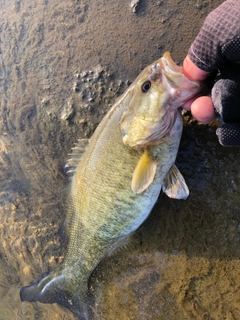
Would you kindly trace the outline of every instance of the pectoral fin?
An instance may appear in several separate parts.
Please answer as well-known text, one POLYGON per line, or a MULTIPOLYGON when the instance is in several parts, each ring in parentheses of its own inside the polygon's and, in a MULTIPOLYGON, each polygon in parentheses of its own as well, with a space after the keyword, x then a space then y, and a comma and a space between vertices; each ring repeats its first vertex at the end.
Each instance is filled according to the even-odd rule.
POLYGON ((176 199, 185 199, 187 198, 189 194, 189 190, 184 179, 182 175, 176 166, 177 165, 173 165, 169 171, 164 181, 162 189, 168 197, 176 199))
POLYGON ((146 190, 153 180, 156 172, 156 169, 157 165, 155 160, 154 160, 146 149, 142 155, 133 173, 132 181, 131 185, 132 191, 136 194, 142 193, 145 189, 146 190))

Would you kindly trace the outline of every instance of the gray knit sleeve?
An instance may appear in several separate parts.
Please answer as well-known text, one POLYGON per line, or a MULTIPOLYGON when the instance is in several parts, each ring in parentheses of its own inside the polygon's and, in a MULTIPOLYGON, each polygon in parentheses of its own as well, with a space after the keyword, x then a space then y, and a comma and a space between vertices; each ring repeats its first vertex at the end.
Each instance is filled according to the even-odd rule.
MULTIPOLYGON (((227 0, 209 14, 205 20, 203 25, 199 33, 190 47, 188 54, 190 58, 196 66, 205 71, 210 72, 220 69, 223 64, 230 62, 229 68, 224 68, 223 73, 227 70, 232 69, 231 62, 234 62, 234 66, 239 64, 239 70, 237 70, 237 74, 239 74, 240 66, 240 0, 227 0)), ((229 78, 229 74, 223 77, 229 78)), ((230 73, 235 71, 234 67, 230 73)))

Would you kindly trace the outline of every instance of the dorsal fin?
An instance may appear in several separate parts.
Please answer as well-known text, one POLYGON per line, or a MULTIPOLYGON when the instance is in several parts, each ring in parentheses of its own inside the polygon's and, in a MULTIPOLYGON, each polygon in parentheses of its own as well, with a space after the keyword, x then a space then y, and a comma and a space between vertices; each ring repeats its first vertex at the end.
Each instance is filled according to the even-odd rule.
POLYGON ((89 139, 78 139, 78 141, 72 149, 72 153, 69 154, 70 158, 71 159, 68 159, 66 164, 65 167, 66 173, 71 175, 72 174, 74 173, 79 162, 83 154, 88 143, 89 139))

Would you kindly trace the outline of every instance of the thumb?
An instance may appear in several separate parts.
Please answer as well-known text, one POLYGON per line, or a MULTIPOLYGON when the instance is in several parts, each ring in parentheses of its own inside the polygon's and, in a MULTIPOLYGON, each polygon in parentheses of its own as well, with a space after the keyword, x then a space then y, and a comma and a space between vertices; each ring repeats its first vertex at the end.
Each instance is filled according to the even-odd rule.
POLYGON ((188 55, 187 55, 183 62, 183 68, 182 70, 184 75, 191 80, 193 80, 202 81, 202 80, 206 79, 209 74, 209 72, 204 71, 199 68, 193 63, 188 55))

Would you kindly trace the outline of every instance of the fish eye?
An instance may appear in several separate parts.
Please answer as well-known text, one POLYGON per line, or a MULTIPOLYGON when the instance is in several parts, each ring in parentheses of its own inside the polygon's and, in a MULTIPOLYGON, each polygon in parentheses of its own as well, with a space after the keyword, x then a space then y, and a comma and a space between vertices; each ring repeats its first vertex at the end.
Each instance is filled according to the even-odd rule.
POLYGON ((146 93, 151 87, 151 81, 148 80, 146 81, 142 84, 141 89, 142 93, 146 93))

